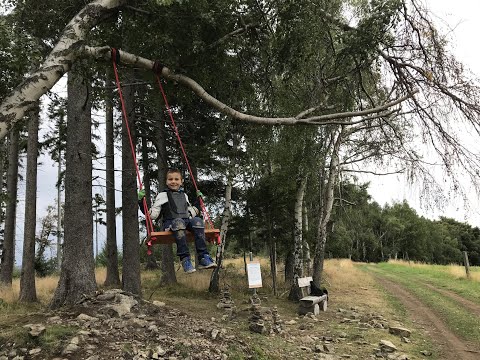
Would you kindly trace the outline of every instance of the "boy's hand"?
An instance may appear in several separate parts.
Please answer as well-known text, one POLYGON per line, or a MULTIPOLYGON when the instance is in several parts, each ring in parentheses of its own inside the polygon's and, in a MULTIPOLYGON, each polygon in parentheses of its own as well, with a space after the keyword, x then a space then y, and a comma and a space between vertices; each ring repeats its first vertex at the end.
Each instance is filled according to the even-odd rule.
POLYGON ((139 201, 143 199, 145 196, 145 189, 141 189, 138 193, 138 199, 139 201))
POLYGON ((190 217, 191 218, 195 217, 199 215, 199 210, 194 206, 190 206, 189 205, 188 210, 190 217))
POLYGON ((203 198, 204 197, 203 193, 199 190, 196 191, 196 196, 198 197, 202 197, 203 198))

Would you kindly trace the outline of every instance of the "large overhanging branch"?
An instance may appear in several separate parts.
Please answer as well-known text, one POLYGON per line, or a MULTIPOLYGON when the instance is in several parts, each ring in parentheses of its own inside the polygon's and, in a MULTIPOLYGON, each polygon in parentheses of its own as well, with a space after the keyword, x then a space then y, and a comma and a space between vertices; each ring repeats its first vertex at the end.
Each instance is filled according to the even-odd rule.
MULTIPOLYGON (((92 55, 98 58, 110 59, 110 47, 97 48, 85 46, 84 42, 87 32, 119 7, 126 4, 126 0, 95 0, 84 7, 66 26, 60 39, 39 69, 32 74, 4 99, 0 105, 0 138, 4 138, 11 126, 21 119, 40 97, 53 87, 79 57, 85 54, 92 55)), ((299 124, 318 125, 338 124, 347 125, 358 124, 358 121, 348 121, 355 117, 367 117, 363 120, 368 121, 368 115, 381 113, 401 103, 414 95, 416 91, 411 92, 400 98, 380 106, 366 110, 310 116, 309 111, 303 112, 297 116, 285 117, 262 117, 243 113, 236 110, 223 103, 209 94, 197 83, 189 77, 175 73, 165 67, 161 71, 162 77, 179 83, 191 89, 194 93, 208 104, 220 112, 237 120, 259 124, 274 125, 295 125, 299 124)), ((154 61, 119 50, 121 62, 149 69, 153 68, 154 61)), ((325 106, 322 111, 329 110, 325 106)))
MULTIPOLYGON (((300 124, 313 125, 327 125, 332 124, 351 125, 370 120, 368 117, 364 119, 350 122, 346 120, 334 121, 338 119, 348 119, 380 113, 402 103, 416 94, 418 90, 413 91, 404 96, 379 106, 369 109, 358 111, 335 113, 320 115, 316 116, 304 117, 309 110, 303 112, 296 116, 288 117, 264 117, 247 114, 237 111, 209 94, 204 88, 192 79, 184 75, 175 73, 166 67, 162 67, 161 76, 168 80, 174 81, 191 89, 196 95, 218 111, 235 119, 242 121, 259 124, 272 125, 296 125, 300 124)), ((120 56, 120 62, 126 64, 150 70, 153 69, 154 61, 123 51, 117 50, 120 56)), ((111 49, 108 47, 90 47, 86 46, 85 50, 87 54, 98 58, 107 59, 111 59, 111 49)))

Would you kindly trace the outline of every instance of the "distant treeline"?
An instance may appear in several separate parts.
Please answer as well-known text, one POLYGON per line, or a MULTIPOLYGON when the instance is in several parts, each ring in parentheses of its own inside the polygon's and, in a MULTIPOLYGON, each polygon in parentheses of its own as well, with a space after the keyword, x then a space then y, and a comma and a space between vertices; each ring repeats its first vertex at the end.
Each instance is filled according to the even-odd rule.
MULTIPOLYGON (((391 259, 409 260, 437 264, 463 263, 463 251, 467 251, 471 265, 480 265, 480 229, 453 219, 442 217, 438 220, 430 220, 420 216, 405 202, 382 206, 372 200, 368 192, 369 183, 360 185, 346 182, 341 185, 341 196, 336 197, 333 216, 328 228, 329 233, 326 248, 326 257, 349 258, 355 261, 370 262, 379 262, 391 259)), ((269 253, 274 242, 278 259, 286 259, 293 253, 293 227, 291 207, 292 200, 286 193, 275 198, 275 202, 271 202, 267 208, 259 206, 262 189, 257 189, 257 194, 250 194, 251 198, 247 198, 249 211, 235 217, 229 232, 230 242, 228 246, 229 253, 252 249, 253 253, 265 252, 269 253)), ((304 237, 309 246, 309 250, 312 257, 315 246, 317 219, 314 212, 310 212, 304 231, 304 237)), ((316 202, 315 197, 309 201, 316 202)))

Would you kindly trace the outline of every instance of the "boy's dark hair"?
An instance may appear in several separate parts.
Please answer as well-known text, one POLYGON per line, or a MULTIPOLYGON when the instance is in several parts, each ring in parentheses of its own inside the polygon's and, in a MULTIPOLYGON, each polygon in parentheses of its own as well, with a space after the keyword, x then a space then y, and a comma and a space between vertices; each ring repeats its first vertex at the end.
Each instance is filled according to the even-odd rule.
POLYGON ((184 177, 181 171, 179 170, 181 169, 175 168, 171 168, 167 170, 166 174, 168 177, 168 174, 175 173, 181 174, 180 175, 183 180, 184 178, 184 177))

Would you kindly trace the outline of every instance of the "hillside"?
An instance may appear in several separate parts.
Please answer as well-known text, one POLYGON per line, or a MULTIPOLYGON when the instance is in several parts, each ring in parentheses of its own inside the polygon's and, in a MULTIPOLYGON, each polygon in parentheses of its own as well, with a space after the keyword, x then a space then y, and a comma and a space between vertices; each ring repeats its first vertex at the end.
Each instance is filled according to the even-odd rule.
MULTIPOLYGON (((240 265, 226 265, 224 288, 228 285, 235 310, 231 312, 220 307, 221 297, 209 295, 205 290, 208 285, 208 273, 198 273, 188 276, 177 272, 179 283, 177 287, 161 288, 157 286, 158 274, 150 273, 143 274, 144 287, 143 300, 114 289, 101 289, 96 296, 87 298, 75 307, 54 312, 46 311, 43 305, 29 308, 11 301, 5 291, 1 296, 5 299, 0 308, 0 325, 2 330, 0 337, 0 359, 90 359, 344 359, 386 358, 391 359, 419 359, 427 356, 431 359, 450 359, 449 354, 435 344, 440 339, 426 329, 417 311, 413 319, 408 316, 409 310, 401 304, 405 296, 396 288, 395 293, 400 296, 395 301, 376 284, 380 283, 388 289, 398 285, 379 280, 379 274, 364 271, 349 261, 331 260, 327 262, 327 285, 330 295, 328 311, 316 316, 297 317, 297 304, 285 300, 287 289, 283 287, 278 298, 272 295, 268 285, 258 291, 267 330, 263 335, 251 332, 249 328, 251 291, 246 288, 240 265), (400 325, 412 331, 411 335, 395 335, 389 333, 389 326, 400 325), (280 332, 270 331, 274 309, 278 310, 280 332), (398 349, 391 353, 387 352, 388 341, 398 349)), ((456 359, 473 359, 476 353, 457 354, 456 359)), ((459 348, 470 345, 460 342, 459 348)), ((268 284, 268 278, 264 278, 264 284, 268 284)))

